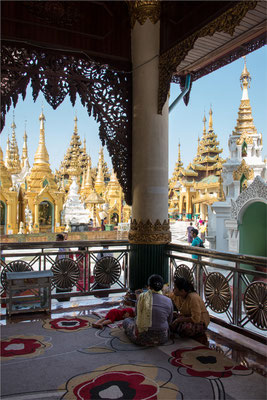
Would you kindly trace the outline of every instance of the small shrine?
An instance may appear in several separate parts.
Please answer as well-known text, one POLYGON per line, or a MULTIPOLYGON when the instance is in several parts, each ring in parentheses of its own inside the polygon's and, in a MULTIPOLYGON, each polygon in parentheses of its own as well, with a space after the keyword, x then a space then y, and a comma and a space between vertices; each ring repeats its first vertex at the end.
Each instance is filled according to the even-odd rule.
POLYGON ((83 204, 78 193, 78 187, 76 175, 72 178, 72 182, 70 186, 66 201, 63 205, 63 209, 61 215, 61 225, 65 225, 82 224, 88 224, 89 220, 92 216, 89 211, 85 207, 84 202, 83 204))

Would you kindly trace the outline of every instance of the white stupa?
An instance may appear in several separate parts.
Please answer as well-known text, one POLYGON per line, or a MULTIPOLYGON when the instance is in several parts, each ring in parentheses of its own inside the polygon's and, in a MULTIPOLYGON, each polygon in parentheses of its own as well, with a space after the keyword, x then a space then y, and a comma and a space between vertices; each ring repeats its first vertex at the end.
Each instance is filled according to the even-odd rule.
POLYGON ((72 178, 72 182, 70 186, 68 195, 66 201, 63 206, 62 217, 64 224, 70 224, 88 223, 91 216, 90 211, 86 209, 84 205, 81 201, 78 192, 78 187, 77 180, 76 176, 72 178))

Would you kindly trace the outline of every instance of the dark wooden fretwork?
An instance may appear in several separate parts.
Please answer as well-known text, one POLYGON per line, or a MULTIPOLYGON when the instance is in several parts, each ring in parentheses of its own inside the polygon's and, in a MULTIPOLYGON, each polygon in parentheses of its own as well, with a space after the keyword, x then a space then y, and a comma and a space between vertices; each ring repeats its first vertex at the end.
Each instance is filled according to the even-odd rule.
POLYGON ((27 86, 31 82, 33 98, 35 102, 41 90, 47 102, 55 109, 61 104, 68 94, 74 107, 76 98, 79 94, 82 105, 86 107, 89 116, 93 116, 99 124, 99 135, 103 145, 106 145, 119 182, 123 190, 127 204, 131 205, 132 199, 131 193, 132 167, 131 152, 132 144, 131 121, 131 75, 124 72, 112 70, 105 64, 96 63, 92 60, 73 55, 63 54, 57 51, 16 44, 2 43, 1 55, 2 59, 1 84, 1 132, 5 123, 5 116, 12 104, 16 107, 20 94, 25 99, 27 86))

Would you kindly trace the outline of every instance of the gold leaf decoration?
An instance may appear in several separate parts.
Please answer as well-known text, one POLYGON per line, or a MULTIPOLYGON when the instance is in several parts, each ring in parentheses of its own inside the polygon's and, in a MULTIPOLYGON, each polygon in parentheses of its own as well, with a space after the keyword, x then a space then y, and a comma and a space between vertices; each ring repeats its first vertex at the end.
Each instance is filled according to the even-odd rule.
POLYGON ((254 176, 254 172, 252 168, 247 165, 244 159, 243 159, 240 165, 237 169, 233 171, 233 179, 236 180, 240 180, 242 176, 243 174, 247 180, 253 180, 254 176))
POLYGON ((131 23, 131 28, 133 29, 136 21, 138 21, 140 25, 143 25, 146 21, 148 19, 154 24, 155 24, 159 21, 160 17, 161 6, 159 0, 139 0, 133 1, 129 0, 128 3, 130 13, 131 23))
POLYGON ((130 231, 128 238, 130 243, 139 244, 165 244, 171 242, 171 234, 168 220, 164 220, 162 224, 158 219, 154 224, 148 219, 145 223, 142 221, 137 222, 135 219, 131 223, 130 231))

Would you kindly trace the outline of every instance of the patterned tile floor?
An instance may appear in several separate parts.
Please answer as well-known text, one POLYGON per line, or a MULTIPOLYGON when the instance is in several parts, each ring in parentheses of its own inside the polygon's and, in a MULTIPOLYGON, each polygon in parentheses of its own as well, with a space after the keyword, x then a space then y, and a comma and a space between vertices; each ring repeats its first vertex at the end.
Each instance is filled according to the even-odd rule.
MULTIPOLYGON (((267 376, 266 359, 266 345, 257 342, 244 336, 211 322, 209 328, 205 337, 199 338, 199 342, 224 353, 228 357, 241 364, 252 369, 263 376, 267 376)), ((87 316, 91 314, 94 310, 118 306, 122 300, 122 295, 112 295, 108 298, 96 298, 92 296, 84 298, 72 298, 71 301, 59 302, 53 299, 51 316, 73 316, 76 314, 87 316)), ((1 308, 0 326, 12 323, 18 323, 24 321, 34 321, 47 318, 48 314, 44 313, 26 313, 14 315, 11 317, 7 317, 4 308, 1 308)))

